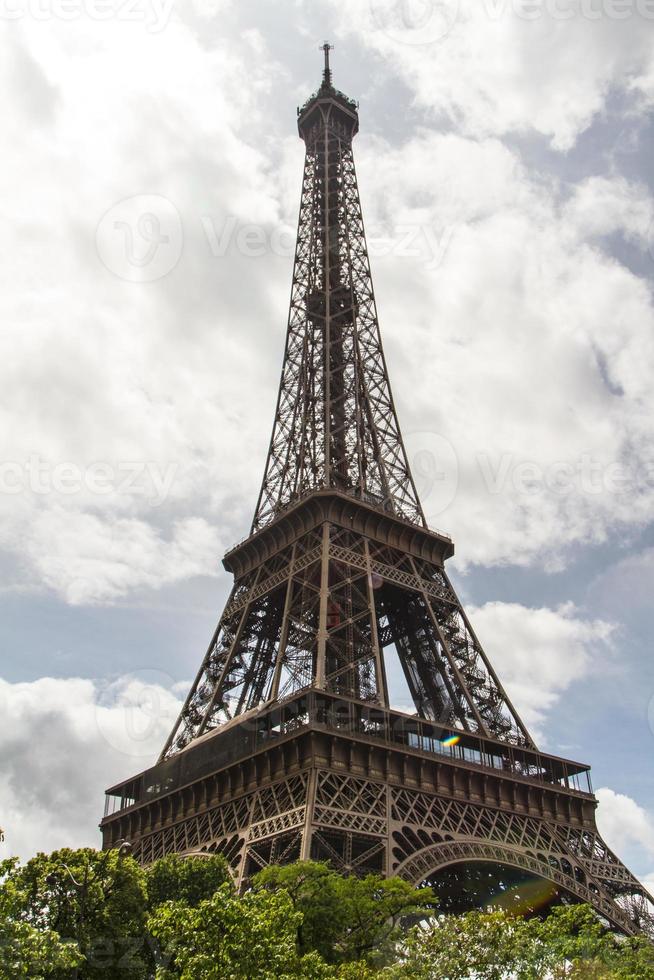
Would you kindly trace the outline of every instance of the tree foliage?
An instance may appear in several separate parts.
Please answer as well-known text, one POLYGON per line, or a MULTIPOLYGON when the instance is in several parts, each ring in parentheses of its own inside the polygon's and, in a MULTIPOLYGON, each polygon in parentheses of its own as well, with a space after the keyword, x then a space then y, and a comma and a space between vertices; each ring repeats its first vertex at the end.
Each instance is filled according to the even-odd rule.
POLYGON ((231 878, 226 860, 220 855, 193 856, 183 857, 173 853, 158 860, 146 870, 146 884, 148 908, 151 912, 164 902, 170 900, 185 903, 195 908, 201 901, 210 898, 223 884, 231 884, 231 878))
POLYGON ((430 889, 417 889, 399 878, 384 879, 372 874, 361 878, 339 875, 324 862, 303 861, 291 865, 268 867, 254 877, 254 890, 285 891, 291 899, 294 909, 302 914, 297 926, 297 941, 300 952, 318 951, 327 962, 338 963, 372 959, 381 960, 393 945, 406 921, 431 916, 434 897, 430 889))
POLYGON ((453 980, 466 980, 472 976, 479 980, 533 980, 567 978, 580 980, 654 980, 654 946, 645 938, 629 939, 618 937, 603 926, 592 909, 586 904, 554 907, 546 918, 522 918, 504 911, 480 912, 441 916, 428 928, 413 928, 398 951, 397 961, 382 974, 389 980, 433 980, 436 976, 453 980))
POLYGON ((654 946, 644 938, 625 939, 609 931, 588 905, 554 907, 546 918, 525 918, 503 911, 437 914, 437 903, 430 889, 416 889, 402 880, 337 875, 326 863, 302 862, 282 867, 271 866, 256 875, 244 896, 236 894, 226 864, 221 857, 165 857, 146 869, 118 851, 64 850, 38 855, 21 867, 15 859, 0 863, 0 980, 26 977, 47 980, 207 980, 415 980, 560 980, 654 980, 654 946))
MULTIPOLYGON (((143 871, 132 858, 122 856, 115 850, 100 852, 87 848, 78 850, 63 849, 48 855, 39 853, 22 867, 15 865, 8 870, 1 891, 1 901, 6 903, 9 920, 17 928, 26 926, 45 935, 57 936, 69 951, 72 943, 83 959, 77 975, 92 980, 119 975, 127 980, 138 980, 147 976, 148 960, 142 948, 146 916, 143 871)), ((67 963, 52 966, 48 975, 53 980, 71 976, 67 963)))
POLYGON ((164 980, 175 977, 188 980, 267 980, 330 975, 319 972, 322 965, 319 956, 308 954, 308 958, 299 954, 296 943, 296 934, 301 917, 286 892, 251 892, 239 899, 228 885, 221 885, 210 899, 202 901, 194 909, 184 902, 171 902, 161 905, 149 919, 149 929, 170 957, 169 964, 158 971, 157 977, 164 980))
POLYGON ((0 890, 0 978, 44 978, 58 972, 74 969, 82 960, 75 943, 62 940, 58 933, 48 928, 38 928, 16 916, 15 911, 19 901, 13 876, 17 866, 15 858, 0 862, 0 878, 6 883, 0 890))

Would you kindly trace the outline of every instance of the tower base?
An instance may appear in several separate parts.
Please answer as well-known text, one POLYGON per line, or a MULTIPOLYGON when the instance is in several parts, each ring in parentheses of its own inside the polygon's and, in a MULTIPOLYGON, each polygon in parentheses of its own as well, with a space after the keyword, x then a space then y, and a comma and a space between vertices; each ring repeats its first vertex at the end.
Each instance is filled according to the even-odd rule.
POLYGON ((438 725, 410 716, 332 697, 314 689, 239 723, 214 731, 185 750, 108 792, 106 815, 101 824, 105 849, 126 838, 133 844, 133 855, 145 865, 167 854, 199 851, 225 854, 238 888, 266 865, 305 859, 328 861, 341 873, 397 875, 417 884, 431 879, 443 868, 479 862, 518 870, 579 901, 588 902, 618 930, 631 935, 642 928, 643 888, 601 840, 595 824, 596 801, 591 792, 572 786, 579 766, 554 757, 509 747, 493 740, 466 737, 461 744, 444 747, 438 725))

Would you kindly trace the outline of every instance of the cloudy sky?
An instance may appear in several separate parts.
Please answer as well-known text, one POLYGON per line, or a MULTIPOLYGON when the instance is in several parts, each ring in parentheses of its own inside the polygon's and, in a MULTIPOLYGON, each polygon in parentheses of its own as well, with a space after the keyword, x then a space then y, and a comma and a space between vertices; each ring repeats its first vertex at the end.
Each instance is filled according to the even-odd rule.
POLYGON ((3 153, 0 171, 2 270, 0 297, 0 507, 2 667, 0 685, 0 819, 9 853, 97 842, 104 787, 153 762, 204 651, 231 583, 219 559, 248 529, 264 464, 283 347, 303 149, 295 129, 295 109, 320 82, 319 42, 332 40, 335 84, 361 103, 356 158, 381 322, 398 410, 428 519, 454 536, 457 552, 449 567, 482 641, 543 748, 592 763, 602 830, 637 874, 654 884, 654 672, 649 611, 654 580, 654 453, 650 386, 654 371, 654 2, 644 0, 210 0, 1 0, 3 153))

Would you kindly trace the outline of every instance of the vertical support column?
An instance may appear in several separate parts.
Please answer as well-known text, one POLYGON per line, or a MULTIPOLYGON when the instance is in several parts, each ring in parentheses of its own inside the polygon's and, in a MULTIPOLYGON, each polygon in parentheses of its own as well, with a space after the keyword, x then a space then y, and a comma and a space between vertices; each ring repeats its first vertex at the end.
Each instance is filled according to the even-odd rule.
POLYGON ((326 680, 326 658, 327 628, 327 616, 329 597, 329 558, 330 526, 327 522, 323 524, 322 533, 321 577, 320 590, 319 625, 317 637, 317 644, 315 686, 320 689, 324 689, 326 680))
POLYGON ((235 881, 238 893, 240 893, 243 887, 246 872, 249 853, 249 828, 252 822, 252 814, 254 803, 256 797, 253 793, 248 808, 247 823, 246 821, 240 831, 243 836, 243 852, 239 864, 238 870, 235 875, 235 881))
POLYGON ((293 547, 290 564, 289 571, 280 638, 276 664, 268 700, 277 700, 279 691, 281 672, 285 654, 288 637, 289 627, 289 617, 293 588, 296 556, 298 547, 296 542, 293 547))
POLYGON ((322 176, 320 208, 322 223, 323 274, 324 280, 322 284, 325 299, 324 344, 324 426, 325 486, 332 486, 332 451, 331 367, 330 363, 332 338, 331 323, 331 237, 332 233, 329 210, 330 194, 329 177, 329 133, 326 119, 324 119, 323 130, 320 137, 322 143, 323 161, 322 176))
MULTIPOLYGON (((386 790, 386 804, 387 808, 386 813, 387 817, 386 838, 386 848, 384 870, 385 877, 390 877, 393 873, 393 846, 392 833, 394 825, 392 806, 393 802, 393 791, 389 782, 387 783, 386 790)), ((387 755, 387 773, 388 771, 388 753, 387 755)))
POLYGON ((375 659, 377 692, 381 702, 384 707, 390 708, 383 653, 379 643, 378 629, 373 581, 369 542, 366 537, 364 544, 367 574, 367 588, 371 630, 371 638, 375 659))
POLYGON ((310 860, 313 826, 314 804, 317 781, 317 770, 313 767, 309 773, 306 791, 306 797, 305 816, 300 853, 300 860, 310 860))

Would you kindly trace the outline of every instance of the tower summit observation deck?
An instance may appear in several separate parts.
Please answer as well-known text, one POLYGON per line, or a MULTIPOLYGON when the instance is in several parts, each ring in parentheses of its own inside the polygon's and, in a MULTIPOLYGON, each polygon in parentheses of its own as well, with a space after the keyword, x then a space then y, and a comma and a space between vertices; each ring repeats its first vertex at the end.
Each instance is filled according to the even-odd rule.
POLYGON ((321 86, 298 111, 298 130, 306 148, 286 341, 269 451, 249 537, 226 554, 222 564, 235 577, 232 591, 178 718, 155 766, 109 789, 102 829, 105 848, 127 839, 144 864, 168 853, 223 852, 240 886, 265 865, 309 858, 326 860, 345 873, 373 872, 433 883, 446 908, 488 904, 497 892, 538 882, 548 901, 585 900, 625 934, 641 930, 649 895, 600 838, 595 822, 596 804, 587 766, 539 751, 491 665, 444 569, 454 550, 451 538, 427 528, 401 435, 381 341, 352 148, 359 126, 358 105, 333 86, 327 43, 321 86), (409 711, 397 711, 388 692, 389 655, 399 662, 412 703, 409 711))

